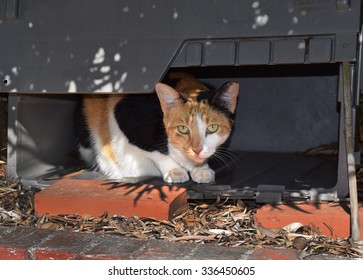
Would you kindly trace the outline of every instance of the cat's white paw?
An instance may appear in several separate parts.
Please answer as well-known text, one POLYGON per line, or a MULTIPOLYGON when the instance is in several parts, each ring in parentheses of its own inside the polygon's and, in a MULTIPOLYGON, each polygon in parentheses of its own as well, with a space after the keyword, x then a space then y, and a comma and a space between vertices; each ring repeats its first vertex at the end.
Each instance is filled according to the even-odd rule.
POLYGON ((169 183, 181 183, 185 182, 189 180, 189 176, 186 170, 182 168, 175 168, 177 169, 173 169, 165 173, 163 177, 164 181, 168 182, 169 183))
POLYGON ((192 180, 198 183, 209 183, 215 180, 215 172, 211 169, 207 167, 195 167, 191 172, 191 176, 192 180))

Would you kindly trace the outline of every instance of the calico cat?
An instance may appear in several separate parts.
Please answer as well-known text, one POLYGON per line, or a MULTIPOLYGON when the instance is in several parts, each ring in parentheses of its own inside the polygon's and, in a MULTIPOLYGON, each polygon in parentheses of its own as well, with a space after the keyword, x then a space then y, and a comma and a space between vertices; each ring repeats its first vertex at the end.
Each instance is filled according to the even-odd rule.
POLYGON ((87 95, 83 99, 76 118, 76 129, 79 141, 78 150, 85 163, 112 179, 119 179, 127 177, 154 176, 162 177, 167 183, 181 183, 189 180, 189 173, 192 180, 198 183, 211 183, 215 177, 214 171, 209 168, 207 161, 226 140, 231 132, 239 87, 237 83, 229 82, 223 85, 216 91, 212 92, 191 75, 184 73, 175 73, 169 76, 175 88, 163 83, 158 83, 155 87, 156 94, 110 95, 87 95))

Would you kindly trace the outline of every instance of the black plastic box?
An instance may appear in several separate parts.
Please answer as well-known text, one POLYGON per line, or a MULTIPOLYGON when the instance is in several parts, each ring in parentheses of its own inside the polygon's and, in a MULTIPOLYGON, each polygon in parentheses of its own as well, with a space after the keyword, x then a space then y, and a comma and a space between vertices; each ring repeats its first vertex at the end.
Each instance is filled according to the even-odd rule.
MULTIPOLYGON (((127 1, 111 0, 102 2, 94 0, 65 1, 25 0, 0 0, 0 92, 9 97, 8 158, 7 168, 9 177, 21 178, 25 184, 46 186, 51 182, 45 179, 74 170, 74 159, 68 155, 76 147, 72 123, 73 112, 80 94, 104 93, 152 93, 155 83, 162 80, 168 71, 180 70, 190 72, 208 84, 217 86, 227 80, 240 82, 240 91, 234 132, 229 142, 229 148, 235 150, 229 163, 211 162, 217 171, 216 183, 208 185, 187 184, 190 198, 210 198, 218 195, 239 198, 255 199, 259 202, 276 202, 289 199, 334 200, 343 199, 348 193, 348 181, 342 109, 342 63, 349 63, 351 76, 350 87, 354 102, 352 110, 354 117, 360 88, 361 1, 326 0, 316 1, 294 0, 282 1, 225 1, 127 1)), ((85 173, 82 178, 95 178, 94 173, 85 173)), ((155 184, 163 184, 159 179, 147 179, 155 184)))

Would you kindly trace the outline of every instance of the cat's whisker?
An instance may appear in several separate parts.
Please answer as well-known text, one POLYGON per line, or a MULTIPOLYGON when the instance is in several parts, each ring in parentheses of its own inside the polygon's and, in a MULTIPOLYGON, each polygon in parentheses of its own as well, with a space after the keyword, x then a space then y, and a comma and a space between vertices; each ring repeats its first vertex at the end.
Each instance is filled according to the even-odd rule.
POLYGON ((226 168, 228 169, 232 169, 233 167, 233 165, 231 163, 224 159, 220 157, 214 157, 214 158, 220 167, 226 168))
POLYGON ((223 149, 218 149, 211 157, 211 159, 214 159, 220 163, 221 163, 229 168, 231 168, 235 166, 237 166, 238 157, 236 154, 236 152, 230 149, 226 150, 228 149, 221 148, 223 149))
POLYGON ((238 160, 238 154, 235 150, 226 148, 220 148, 215 152, 218 154, 226 155, 227 156, 231 159, 234 160, 238 160))
POLYGON ((220 164, 229 168, 233 167, 232 162, 228 160, 229 159, 219 154, 215 154, 213 155, 212 155, 211 159, 212 159, 219 163, 220 164))
POLYGON ((227 163, 225 159, 224 161, 224 158, 216 154, 212 155, 210 158, 211 160, 215 160, 216 162, 221 163, 224 165, 228 165, 228 161, 227 163))

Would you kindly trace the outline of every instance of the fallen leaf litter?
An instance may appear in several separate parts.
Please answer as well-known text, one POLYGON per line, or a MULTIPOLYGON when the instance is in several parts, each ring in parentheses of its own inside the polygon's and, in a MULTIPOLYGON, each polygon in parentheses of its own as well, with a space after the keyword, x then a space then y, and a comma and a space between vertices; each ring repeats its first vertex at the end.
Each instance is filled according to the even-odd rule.
POLYGON ((363 251, 355 246, 346 238, 329 238, 321 234, 314 225, 303 225, 297 222, 278 229, 268 229, 254 223, 255 207, 247 207, 241 200, 235 201, 226 200, 222 202, 218 199, 212 203, 198 202, 190 202, 188 206, 178 210, 171 221, 141 218, 134 216, 128 218, 120 215, 108 216, 106 212, 102 216, 96 217, 74 214, 35 216, 33 208, 33 196, 36 191, 35 189, 25 190, 19 181, 9 181, 0 176, 0 226, 6 227, 13 226, 32 226, 36 228, 60 230, 77 232, 98 233, 120 235, 125 237, 159 239, 177 242, 210 243, 222 246, 236 247, 240 246, 253 247, 265 247, 269 246, 295 248, 305 255, 324 254, 331 254, 344 257, 358 258, 363 256, 363 251))

